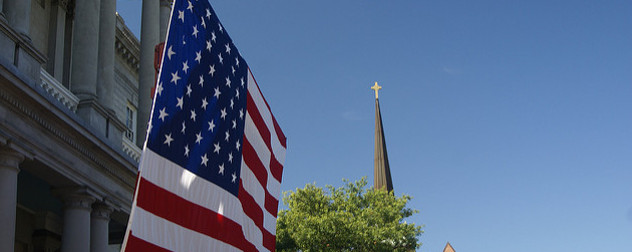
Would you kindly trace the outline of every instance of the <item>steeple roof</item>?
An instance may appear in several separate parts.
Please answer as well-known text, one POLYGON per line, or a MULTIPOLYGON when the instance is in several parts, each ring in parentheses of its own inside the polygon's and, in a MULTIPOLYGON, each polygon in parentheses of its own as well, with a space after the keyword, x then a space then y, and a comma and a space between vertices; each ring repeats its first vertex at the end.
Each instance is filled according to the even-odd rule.
POLYGON ((375 118, 375 141, 374 164, 374 188, 381 189, 389 191, 393 191, 393 186, 389 164, 385 139, 379 103, 378 94, 378 90, 382 88, 377 85, 377 81, 371 89, 375 90, 376 99, 375 100, 375 107, 376 111, 375 118))
POLYGON ((445 247, 443 251, 444 252, 455 252, 455 251, 452 247, 450 243, 448 242, 445 247))

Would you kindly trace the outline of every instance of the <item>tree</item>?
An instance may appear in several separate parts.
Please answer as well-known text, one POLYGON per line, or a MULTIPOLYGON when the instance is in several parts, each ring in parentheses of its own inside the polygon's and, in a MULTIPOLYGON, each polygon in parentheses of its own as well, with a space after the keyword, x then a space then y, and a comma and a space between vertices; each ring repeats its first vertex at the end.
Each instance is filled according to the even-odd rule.
POLYGON ((365 177, 354 183, 345 180, 346 186, 338 188, 328 185, 325 190, 312 184, 307 184, 304 188, 284 193, 283 202, 289 209, 279 211, 277 222, 276 245, 277 251, 410 251, 419 247, 418 237, 422 232, 421 227, 411 223, 406 223, 403 219, 412 215, 418 211, 406 207, 407 202, 413 198, 407 195, 397 197, 391 192, 387 192, 383 190, 365 189, 367 182, 365 177))

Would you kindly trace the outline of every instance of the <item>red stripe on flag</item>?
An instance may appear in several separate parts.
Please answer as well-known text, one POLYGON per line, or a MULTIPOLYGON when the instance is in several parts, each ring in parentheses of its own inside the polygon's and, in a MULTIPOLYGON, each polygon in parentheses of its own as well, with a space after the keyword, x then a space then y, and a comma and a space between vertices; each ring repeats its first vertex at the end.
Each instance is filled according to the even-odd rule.
MULTIPOLYGON (((250 169, 264 189, 265 191, 265 209, 271 214, 276 217, 278 208, 278 200, 273 196, 269 192, 266 188, 268 176, 266 169, 259 159, 256 152, 250 143, 247 138, 244 137, 243 142, 244 142, 242 151, 243 159, 245 163, 250 169)), ((271 157, 274 159, 274 156, 271 157)))
POLYGON ((280 182, 281 182, 282 178, 283 166, 278 162, 276 157, 273 152, 272 154, 271 152, 270 165, 270 172, 275 179, 280 182))
POLYGON ((265 167, 259 158, 254 148, 246 137, 244 137, 243 140, 242 153, 244 162, 248 166, 255 176, 259 182, 264 188, 267 183, 268 175, 265 167))
POLYGON ((259 132, 261 137, 270 151, 272 152, 271 141, 271 134, 256 105, 249 91, 248 93, 248 99, 246 108, 255 125, 259 132))
MULTIPOLYGON (((287 149, 286 142, 287 141, 286 137, 279 126, 277 121, 274 116, 271 113, 274 126, 274 128, 280 143, 283 147, 287 149)), ((265 102, 265 99, 264 100, 265 102)))
MULTIPOLYGON (((276 133, 279 141, 283 147, 287 149, 286 144, 286 138, 285 136, 272 113, 270 113, 270 114, 272 118, 275 130, 276 133)), ((259 93, 267 108, 267 110, 271 112, 270 106, 269 105, 267 101, 263 95, 259 86, 250 69, 249 67, 248 69, 249 73, 256 85, 257 90, 259 93)), ((249 105, 246 106, 249 107, 249 105)), ((249 99, 250 101, 250 96, 249 99)))
POLYGON ((274 251, 274 246, 270 247, 270 243, 269 240, 272 240, 272 244, 275 245, 275 236, 270 233, 263 225, 264 218, 262 209, 256 202, 252 196, 246 191, 241 182, 240 183, 240 187, 238 197, 241 203, 243 208, 246 215, 252 219, 257 227, 262 231, 263 237, 264 247, 268 248, 270 251, 274 251))
POLYGON ((278 204, 278 200, 275 198, 270 194, 266 192, 265 202, 265 206, 266 210, 270 213, 275 217, 277 217, 278 204))
POLYGON ((170 252, 170 250, 168 250, 145 241, 134 236, 131 232, 128 234, 128 238, 127 243, 125 247, 125 251, 136 252, 170 252))
POLYGON ((276 244, 276 237, 270 233, 268 232, 263 232, 263 246, 267 248, 271 251, 277 251, 275 250, 276 244))
POLYGON ((211 237, 231 245, 244 251, 257 251, 255 246, 245 239, 240 225, 232 220, 226 218, 222 215, 181 198, 174 194, 157 186, 141 177, 137 202, 137 206, 140 207, 153 214, 176 224, 211 237))
POLYGON ((244 188, 242 183, 240 181, 240 186, 239 193, 238 197, 247 216, 251 218, 257 227, 259 227, 262 231, 265 230, 263 226, 263 213, 261 209, 252 196, 246 192, 244 188))

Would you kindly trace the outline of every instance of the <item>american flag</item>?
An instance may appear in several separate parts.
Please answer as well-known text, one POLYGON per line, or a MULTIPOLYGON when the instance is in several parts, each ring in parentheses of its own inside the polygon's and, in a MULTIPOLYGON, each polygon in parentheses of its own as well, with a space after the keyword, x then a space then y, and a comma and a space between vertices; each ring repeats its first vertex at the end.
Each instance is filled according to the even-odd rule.
POLYGON ((147 136, 140 163, 139 176, 132 209, 123 247, 124 251, 274 251, 277 212, 286 146, 286 140, 247 65, 218 19, 207 0, 175 0, 173 7, 167 40, 155 92, 154 102, 147 136))

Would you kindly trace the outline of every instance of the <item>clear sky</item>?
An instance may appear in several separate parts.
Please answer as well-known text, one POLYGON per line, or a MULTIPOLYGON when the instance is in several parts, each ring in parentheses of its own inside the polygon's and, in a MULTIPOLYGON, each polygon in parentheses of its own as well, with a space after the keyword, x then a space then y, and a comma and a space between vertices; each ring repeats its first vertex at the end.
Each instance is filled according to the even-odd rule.
MULTIPOLYGON (((280 1, 247 1, 211 0, 213 7, 251 69, 288 139, 282 191, 293 190, 308 183, 342 185, 342 178, 356 180, 365 175, 372 183, 374 120, 374 93, 370 88, 376 80, 381 85, 380 102, 395 192, 415 197, 408 206, 421 211, 407 221, 425 225, 420 251, 440 252, 448 240, 458 252, 630 251, 632 247, 632 1, 509 1, 505 0, 459 1, 362 1, 358 0, 280 1)), ((141 0, 117 0, 117 8, 131 30, 140 35, 141 0)))

